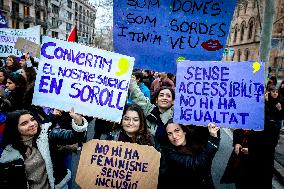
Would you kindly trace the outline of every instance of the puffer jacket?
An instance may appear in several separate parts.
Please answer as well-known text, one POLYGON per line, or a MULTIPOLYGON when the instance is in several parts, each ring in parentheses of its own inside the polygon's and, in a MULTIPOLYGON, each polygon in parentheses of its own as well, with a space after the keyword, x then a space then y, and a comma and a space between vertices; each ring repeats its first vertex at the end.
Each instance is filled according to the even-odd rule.
MULTIPOLYGON (((44 160, 48 177, 50 188, 55 189, 59 189, 67 187, 67 183, 71 178, 71 172, 64 167, 63 158, 59 152, 57 146, 58 145, 75 144, 73 143, 81 142, 85 140, 86 132, 88 124, 87 120, 83 118, 84 125, 80 126, 76 125, 72 119, 72 126, 73 130, 68 130, 57 128, 51 129, 51 123, 46 123, 41 125, 41 131, 39 136, 36 141, 38 150, 39 150, 44 160)), ((11 188, 24 189, 29 188, 27 180, 25 174, 24 160, 23 156, 19 152, 19 151, 13 148, 12 145, 7 145, 4 150, 1 156, 0 161, 0 188, 5 189, 11 188)))

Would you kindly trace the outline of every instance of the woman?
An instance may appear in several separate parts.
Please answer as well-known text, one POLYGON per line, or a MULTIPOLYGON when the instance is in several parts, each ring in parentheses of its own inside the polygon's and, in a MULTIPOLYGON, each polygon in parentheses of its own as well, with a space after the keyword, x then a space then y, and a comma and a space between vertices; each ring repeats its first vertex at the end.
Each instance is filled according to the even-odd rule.
POLYGON ((75 113, 73 107, 69 115, 73 118, 72 125, 73 130, 63 130, 59 128, 50 129, 51 123, 48 123, 40 125, 33 115, 33 114, 26 110, 18 110, 8 114, 7 127, 4 134, 5 140, 5 144, 9 144, 5 148, 0 159, 1 167, 0 188, 28 188, 32 189, 45 188, 66 188, 67 183, 71 177, 70 171, 63 168, 64 166, 62 157, 57 152, 57 145, 64 144, 72 144, 84 140, 86 131, 88 124, 85 118, 75 113))
POLYGON ((219 128, 213 124, 208 124, 208 128, 204 127, 200 127, 194 126, 196 128, 191 128, 191 132, 188 127, 179 124, 173 123, 172 119, 166 124, 166 131, 168 136, 169 144, 166 146, 162 147, 161 152, 162 155, 161 160, 159 180, 159 184, 158 188, 162 189, 167 188, 177 188, 181 189, 185 188, 200 189, 213 189, 214 186, 211 174, 211 167, 212 161, 218 149, 220 138, 218 138, 218 132, 219 128), (207 138, 207 142, 203 140, 207 138))
POLYGON ((235 129, 233 132, 233 150, 227 164, 226 168, 222 177, 220 183, 235 183, 235 188, 238 189, 243 189, 250 188, 251 186, 250 172, 249 153, 249 145, 250 145, 254 130, 251 130, 235 129))
POLYGON ((24 96, 26 91, 26 87, 27 83, 25 78, 20 74, 16 73, 10 73, 7 80, 5 94, 6 99, 10 101, 11 105, 11 111, 21 109, 24 107, 24 102, 23 104, 24 96))
POLYGON ((7 57, 6 62, 5 68, 8 73, 13 72, 15 72, 21 68, 21 66, 16 56, 12 55, 11 55, 7 57))
POLYGON ((0 88, 1 94, 4 94, 4 91, 6 87, 7 79, 8 76, 6 70, 4 68, 0 68, 0 88))
POLYGON ((133 102, 141 107, 146 117, 148 127, 149 127, 151 134, 155 136, 155 141, 159 144, 164 144, 167 140, 167 135, 165 129, 165 125, 168 121, 170 119, 173 117, 173 106, 174 102, 175 94, 172 88, 163 86, 164 87, 159 88, 154 97, 156 104, 152 104, 149 98, 146 98, 143 94, 139 88, 139 87, 134 79, 131 79, 130 85, 129 88, 129 93, 131 97, 133 102))
POLYGON ((36 71, 34 67, 30 67, 24 66, 21 70, 21 72, 22 76, 26 79, 27 83, 27 85, 24 98, 24 107, 26 108, 30 108, 32 101, 34 90, 36 75, 36 71))
POLYGON ((265 94, 265 114, 269 120, 273 120, 279 123, 280 126, 280 120, 284 119, 284 111, 283 102, 280 97, 278 89, 273 85, 271 86, 270 86, 265 94))
POLYGON ((134 143, 136 143, 142 145, 147 145, 154 146, 154 140, 149 131, 148 130, 146 123, 146 119, 143 113, 143 112, 139 106, 135 104, 133 104, 129 106, 124 108, 124 110, 121 123, 120 125, 116 125, 114 126, 114 130, 108 134, 102 134, 100 138, 101 139, 119 141, 134 143))

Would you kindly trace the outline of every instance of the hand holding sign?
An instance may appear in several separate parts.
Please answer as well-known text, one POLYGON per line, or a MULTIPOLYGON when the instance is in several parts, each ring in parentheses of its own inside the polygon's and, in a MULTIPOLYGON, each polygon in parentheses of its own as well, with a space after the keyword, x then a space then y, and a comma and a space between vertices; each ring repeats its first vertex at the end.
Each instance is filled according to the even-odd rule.
POLYGON ((120 76, 126 74, 128 72, 130 64, 129 63, 128 59, 124 58, 120 58, 119 60, 118 67, 120 71, 121 72, 116 72, 116 76, 120 76))

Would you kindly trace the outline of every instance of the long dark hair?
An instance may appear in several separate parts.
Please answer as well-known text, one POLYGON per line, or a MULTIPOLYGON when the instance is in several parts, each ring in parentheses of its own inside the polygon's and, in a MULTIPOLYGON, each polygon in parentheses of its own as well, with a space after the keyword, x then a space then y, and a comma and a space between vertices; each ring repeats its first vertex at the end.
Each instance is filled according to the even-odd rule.
MULTIPOLYGON (((135 136, 132 138, 133 142, 140 144, 149 145, 153 145, 151 141, 151 135, 148 129, 146 121, 146 118, 143 112, 143 111, 139 105, 135 104, 130 104, 132 105, 126 105, 123 112, 123 116, 125 115, 127 111, 133 111, 137 112, 138 115, 140 120, 140 124, 139 129, 135 136)), ((116 123, 115 127, 122 127, 121 123, 119 126, 116 123)))
POLYGON ((6 58, 11 58, 13 61, 13 65, 11 67, 7 67, 7 66, 5 67, 9 70, 8 71, 14 72, 20 69, 21 67, 21 66, 16 56, 14 55, 10 55, 6 58))
MULTIPOLYGON (((181 127, 182 131, 186 133, 185 137, 186 141, 186 145, 184 146, 177 146, 171 145, 179 152, 185 154, 195 155, 196 154, 203 150, 204 147, 207 143, 209 136, 209 132, 207 127, 193 125, 189 125, 177 124, 181 127)), ((176 124, 178 123, 174 123, 173 119, 171 119, 167 122, 166 127, 172 123, 176 124)))
POLYGON ((4 132, 4 137, 3 144, 6 145, 10 144, 17 150, 18 150, 23 157, 26 158, 26 156, 25 154, 28 148, 29 147, 25 145, 22 140, 21 134, 18 129, 19 120, 22 115, 30 114, 31 115, 35 118, 38 124, 38 127, 37 132, 33 138, 33 146, 36 146, 36 139, 37 139, 39 135, 41 130, 40 128, 40 124, 39 122, 33 114, 33 113, 27 110, 15 110, 17 111, 9 112, 7 115, 7 117, 6 128, 4 132))

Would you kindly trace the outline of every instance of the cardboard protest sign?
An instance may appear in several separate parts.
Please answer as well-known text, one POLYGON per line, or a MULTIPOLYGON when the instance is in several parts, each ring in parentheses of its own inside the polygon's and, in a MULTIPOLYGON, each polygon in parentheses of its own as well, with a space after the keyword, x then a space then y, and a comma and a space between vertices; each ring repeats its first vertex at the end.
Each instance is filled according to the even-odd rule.
POLYGON ((264 81, 264 66, 257 62, 220 62, 182 61, 177 64, 177 72, 176 95, 174 109, 174 121, 178 123, 185 124, 206 125, 210 122, 215 123, 219 126, 227 127, 259 130, 263 130, 264 126, 264 92, 265 88, 264 81))
POLYGON ((43 35, 42 41, 40 62, 38 68, 33 99, 33 105, 44 106, 63 110, 70 111, 71 107, 75 107, 75 111, 84 115, 92 116, 116 122, 120 122, 127 95, 129 83, 131 76, 134 62, 134 58, 115 53, 102 50, 81 45, 76 43, 72 43, 55 39, 43 35))
POLYGON ((40 26, 37 26, 26 29, 16 29, 0 28, 0 57, 6 57, 10 55, 14 55, 18 57, 22 56, 24 54, 21 51, 14 48, 15 45, 18 37, 21 37, 32 42, 37 43, 35 44, 40 44, 40 26))
POLYGON ((118 142, 114 141, 92 140, 85 144, 84 145, 81 154, 76 177, 76 181, 82 189, 97 189, 118 188, 141 189, 147 189, 145 188, 153 189, 157 188, 160 162, 160 153, 153 147, 145 145, 141 145, 130 143, 118 142))
POLYGON ((223 50, 225 46, 233 13, 236 5, 236 0, 225 1, 223 0, 196 0, 192 1, 184 0, 146 0, 140 1, 118 0, 114 0, 114 25, 114 48, 116 52, 129 55, 135 57, 135 67, 139 68, 176 73, 176 61, 181 59, 201 61, 202 60, 221 60, 223 55, 223 50))
POLYGON ((14 48, 19 50, 23 53, 28 53, 31 55, 29 56, 35 57, 39 57, 40 55, 40 45, 33 42, 32 42, 20 37, 19 38, 18 36, 17 41, 14 48))

